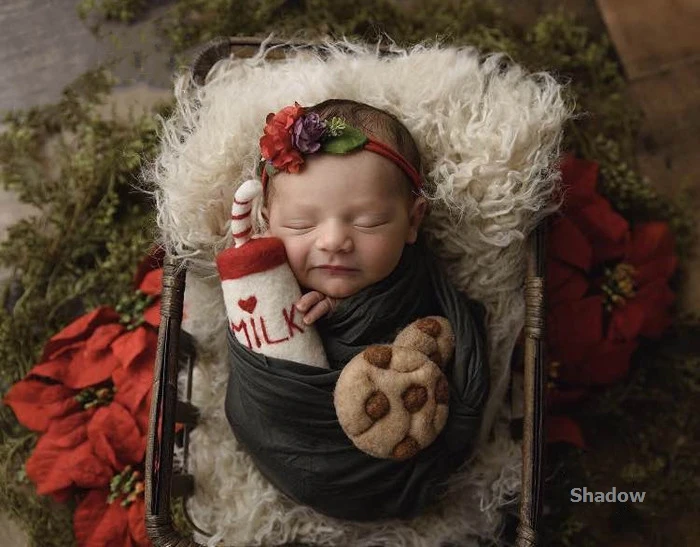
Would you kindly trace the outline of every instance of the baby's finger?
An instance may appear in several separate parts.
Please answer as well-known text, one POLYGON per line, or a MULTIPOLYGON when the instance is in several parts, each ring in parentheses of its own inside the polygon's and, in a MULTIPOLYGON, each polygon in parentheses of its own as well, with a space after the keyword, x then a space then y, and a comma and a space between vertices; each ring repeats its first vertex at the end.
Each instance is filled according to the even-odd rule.
POLYGON ((296 308, 301 312, 305 312, 323 300, 325 297, 323 294, 317 291, 312 291, 305 294, 295 303, 296 308))
POLYGON ((331 310, 331 304, 328 299, 324 299, 319 303, 315 304, 308 313, 304 316, 303 321, 307 326, 311 324, 331 310))

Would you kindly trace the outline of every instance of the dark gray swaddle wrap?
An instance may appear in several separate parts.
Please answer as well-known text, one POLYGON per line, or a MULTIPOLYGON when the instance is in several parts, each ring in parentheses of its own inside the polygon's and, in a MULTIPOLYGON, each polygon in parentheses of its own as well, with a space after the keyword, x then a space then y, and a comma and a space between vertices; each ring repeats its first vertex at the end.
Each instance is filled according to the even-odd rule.
POLYGON ((332 368, 328 370, 288 360, 267 357, 253 352, 238 342, 229 330, 230 372, 226 400, 226 415, 239 442, 251 456, 259 469, 276 487, 295 500, 333 517, 357 520, 369 520, 392 517, 407 518, 415 516, 441 492, 448 477, 468 456, 478 433, 489 386, 488 367, 485 350, 483 306, 455 289, 420 238, 415 245, 406 245, 399 263, 388 277, 341 301, 334 313, 315 322, 332 368), (442 315, 450 321, 456 336, 454 363, 448 371, 450 386, 449 416, 445 428, 433 443, 411 459, 401 462, 375 458, 357 449, 341 428, 335 413, 333 391, 342 367, 370 344, 391 343, 398 332, 413 321, 429 315, 442 315))

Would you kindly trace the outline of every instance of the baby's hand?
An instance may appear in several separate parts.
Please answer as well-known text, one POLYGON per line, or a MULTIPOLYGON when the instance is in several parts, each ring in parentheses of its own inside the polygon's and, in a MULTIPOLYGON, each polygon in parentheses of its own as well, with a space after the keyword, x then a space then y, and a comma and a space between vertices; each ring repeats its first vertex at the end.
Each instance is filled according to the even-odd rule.
POLYGON ((305 313, 303 320, 304 324, 309 325, 325 314, 330 313, 334 310, 341 299, 329 297, 317 291, 312 291, 305 294, 295 303, 295 307, 301 312, 305 313))

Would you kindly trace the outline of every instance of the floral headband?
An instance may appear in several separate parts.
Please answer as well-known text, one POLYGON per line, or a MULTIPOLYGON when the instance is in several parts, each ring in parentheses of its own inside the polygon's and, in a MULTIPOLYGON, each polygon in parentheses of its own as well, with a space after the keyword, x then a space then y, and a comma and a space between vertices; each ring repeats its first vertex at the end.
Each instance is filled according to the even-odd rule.
POLYGON ((268 113, 263 135, 260 139, 261 160, 258 169, 258 175, 261 179, 264 193, 269 178, 280 171, 298 173, 304 162, 304 155, 322 152, 337 154, 345 154, 354 150, 363 149, 382 155, 392 161, 407 174, 416 190, 422 189, 422 178, 416 169, 403 156, 386 145, 366 135, 358 129, 348 124, 344 119, 336 116, 324 121, 317 113, 306 114, 304 108, 296 102, 293 106, 288 106, 276 113, 268 113))

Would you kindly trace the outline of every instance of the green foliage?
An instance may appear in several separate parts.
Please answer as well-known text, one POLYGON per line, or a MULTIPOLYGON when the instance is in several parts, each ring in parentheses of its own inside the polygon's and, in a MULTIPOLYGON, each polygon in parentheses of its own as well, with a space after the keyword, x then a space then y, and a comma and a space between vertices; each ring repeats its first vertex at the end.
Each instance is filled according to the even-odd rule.
MULTIPOLYGON (((14 190, 23 202, 33 204, 37 209, 37 214, 10 227, 8 239, 0 245, 0 263, 14 269, 14 281, 6 287, 2 296, 2 306, 6 312, 0 315, 0 395, 38 362, 45 342, 79 315, 101 305, 116 306, 125 294, 133 293, 132 279, 136 265, 145 255, 154 240, 154 217, 152 206, 133 188, 142 163, 153 157, 157 146, 155 121, 152 115, 123 122, 103 119, 98 110, 112 82, 102 69, 85 74, 66 90, 58 104, 9 114, 5 117, 5 131, 0 137, 0 180, 5 188, 14 190)), ((37 496, 23 472, 22 464, 33 448, 35 436, 18 425, 9 408, 2 406, 3 425, 0 446, 0 506, 25 526, 33 545, 45 547, 73 545, 70 507, 37 496)))
POLYGON ((37 547, 70 547, 75 544, 72 532, 72 509, 70 505, 56 503, 48 498, 38 496, 24 471, 24 463, 35 443, 36 436, 19 426, 8 407, 0 405, 0 510, 21 525, 26 531, 31 545, 37 547))
POLYGON ((100 18, 106 20, 127 23, 133 22, 137 17, 143 13, 148 4, 147 0, 81 0, 77 7, 77 12, 81 19, 85 20, 92 13, 96 14, 100 18))
POLYGON ((126 123, 99 117, 98 108, 111 83, 106 74, 99 70, 85 75, 69 88, 57 105, 8 114, 5 119, 6 131, 0 137, 0 180, 5 187, 16 191, 22 201, 36 206, 38 215, 21 221, 9 228, 9 238, 0 247, 0 261, 16 270, 18 285, 6 288, 6 298, 12 289, 21 293, 11 314, 4 314, 0 322, 0 374, 5 383, 16 381, 35 363, 46 340, 74 318, 78 309, 90 309, 102 305, 115 305, 130 286, 135 265, 146 253, 154 237, 154 220, 152 208, 142 194, 135 191, 134 185, 143 161, 153 157, 157 144, 155 119, 149 115, 126 123))

